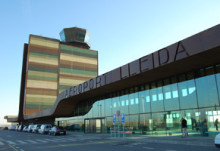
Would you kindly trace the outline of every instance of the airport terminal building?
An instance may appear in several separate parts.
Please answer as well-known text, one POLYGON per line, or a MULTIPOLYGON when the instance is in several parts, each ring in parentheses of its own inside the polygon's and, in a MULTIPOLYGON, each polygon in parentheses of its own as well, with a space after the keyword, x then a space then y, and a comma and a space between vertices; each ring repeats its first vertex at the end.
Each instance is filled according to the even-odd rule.
MULTIPOLYGON (((110 129, 114 124, 113 116, 118 111, 124 114, 124 123, 117 119, 115 125, 123 125, 132 129, 134 133, 140 133, 148 135, 172 135, 179 134, 181 129, 181 125, 180 121, 183 116, 187 121, 188 130, 189 134, 193 134, 206 136, 210 136, 216 133, 220 124, 220 96, 220 24, 169 46, 161 49, 151 54, 149 54, 106 73, 89 79, 77 85, 60 90, 52 106, 38 111, 27 114, 22 114, 23 119, 20 118, 23 122, 34 123, 41 121, 53 121, 57 124, 64 126, 75 124, 80 125, 82 130, 88 133, 108 133, 110 129)), ((20 107, 22 104, 20 99, 20 101, 20 107)))

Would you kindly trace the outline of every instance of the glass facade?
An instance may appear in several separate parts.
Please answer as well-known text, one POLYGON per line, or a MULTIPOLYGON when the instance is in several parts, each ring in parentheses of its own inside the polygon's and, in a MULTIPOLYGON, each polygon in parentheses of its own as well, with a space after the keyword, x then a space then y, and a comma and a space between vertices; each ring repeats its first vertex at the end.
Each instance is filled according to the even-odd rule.
MULTIPOLYGON (((112 116, 120 109, 120 112, 125 114, 125 127, 131 127, 134 133, 139 133, 149 135, 181 135, 181 118, 184 117, 187 121, 188 130, 189 134, 193 135, 214 136, 217 132, 220 125, 216 126, 215 123, 216 120, 220 121, 220 107, 219 103, 220 99, 220 74, 219 65, 213 65, 213 66, 178 75, 161 80, 148 83, 124 90, 118 91, 101 98, 95 98, 95 102, 92 106, 91 110, 84 116, 69 118, 63 126, 70 125, 72 124, 71 120, 82 119, 77 123, 81 125, 81 130, 87 129, 85 132, 96 132, 94 131, 88 131, 89 128, 85 125, 92 119, 101 119, 101 124, 97 124, 102 127, 100 128, 103 133, 109 132, 110 127, 113 127, 113 120, 112 116)), ((55 120, 60 121, 64 123, 61 117, 55 120)), ((85 102, 84 107, 89 106, 85 102)))

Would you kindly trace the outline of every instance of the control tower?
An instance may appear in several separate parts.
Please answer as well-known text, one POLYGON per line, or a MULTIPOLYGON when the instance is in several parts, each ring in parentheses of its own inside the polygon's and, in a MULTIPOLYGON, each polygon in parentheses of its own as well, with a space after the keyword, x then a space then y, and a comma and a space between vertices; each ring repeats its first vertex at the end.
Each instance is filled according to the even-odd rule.
POLYGON ((66 43, 70 44, 74 46, 81 47, 89 49, 90 48, 89 44, 88 46, 89 34, 86 29, 75 27, 71 27, 73 28, 64 28, 60 33, 60 39, 62 43, 66 43))

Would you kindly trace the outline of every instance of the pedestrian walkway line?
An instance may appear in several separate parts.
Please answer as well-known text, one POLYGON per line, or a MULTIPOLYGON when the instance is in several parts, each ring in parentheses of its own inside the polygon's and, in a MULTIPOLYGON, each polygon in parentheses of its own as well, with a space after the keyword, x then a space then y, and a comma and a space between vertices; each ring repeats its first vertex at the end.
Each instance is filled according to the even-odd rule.
POLYGON ((43 139, 44 140, 38 139, 35 140, 42 143, 47 143, 49 141, 47 141, 43 139))
POLYGON ((52 139, 43 139, 50 142, 58 142, 52 139))
POLYGON ((0 145, 4 145, 4 143, 0 141, 0 145))
POLYGON ((37 142, 30 140, 25 140, 30 143, 36 144, 37 142))
POLYGON ((167 149, 167 150, 164 151, 176 151, 178 150, 174 150, 167 149))
POLYGON ((56 141, 54 142, 66 142, 66 140, 62 140, 62 139, 57 138, 52 140, 56 141))
POLYGON ((152 150, 156 148, 154 148, 148 147, 144 147, 142 148, 152 150))
POLYGON ((17 143, 15 143, 11 141, 7 141, 9 140, 5 141, 6 142, 9 144, 15 145, 17 143))
POLYGON ((28 143, 21 140, 17 140, 17 142, 19 142, 21 144, 26 144, 28 143))

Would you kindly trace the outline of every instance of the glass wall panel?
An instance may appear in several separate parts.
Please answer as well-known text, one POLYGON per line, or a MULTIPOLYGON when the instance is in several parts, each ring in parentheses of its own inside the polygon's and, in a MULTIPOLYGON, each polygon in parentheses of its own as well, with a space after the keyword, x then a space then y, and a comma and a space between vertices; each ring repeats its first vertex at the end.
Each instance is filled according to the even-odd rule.
POLYGON ((179 113, 181 113, 180 116, 186 119, 187 123, 187 130, 190 135, 195 135, 200 134, 199 126, 200 124, 200 114, 198 110, 199 109, 194 109, 190 110, 183 110, 179 113))
POLYGON ((117 110, 120 110, 120 104, 119 97, 115 97, 113 98, 112 99, 112 115, 115 114, 116 114, 117 110))
POLYGON ((151 114, 140 114, 140 121, 139 130, 142 131, 142 134, 148 134, 146 135, 151 134, 151 132, 153 129, 153 125, 152 121, 151 114))
POLYGON ((216 75, 217 84, 218 94, 218 98, 220 102, 220 73, 219 73, 217 74, 216 75))
POLYGON ((129 107, 129 114, 132 114, 139 113, 139 98, 138 93, 132 93, 134 94, 130 94, 129 97, 129 104, 130 102, 129 107))
POLYGON ((152 114, 153 130, 152 134, 155 135, 166 135, 166 113, 164 112, 160 113, 154 113, 152 114))
POLYGON ((129 118, 130 124, 129 125, 133 130, 134 133, 140 133, 138 132, 139 128, 138 130, 139 127, 138 126, 139 120, 138 122, 139 118, 138 116, 140 115, 130 115, 129 118))
POLYGON ((155 88, 150 90, 150 95, 151 97, 150 96, 151 102, 151 106, 152 112, 164 111, 163 96, 162 87, 158 87, 160 88, 155 88))
POLYGON ((214 108, 207 108, 199 109, 200 121, 200 131, 203 136, 212 136, 213 134, 216 135, 216 133, 212 133, 218 131, 219 129, 220 114, 220 110, 219 106, 218 108, 212 107, 214 108))
POLYGON ((172 85, 163 86, 164 100, 165 107, 165 111, 175 110, 179 109, 179 98, 178 100, 179 96, 178 91, 177 84, 170 84, 172 85))
POLYGON ((129 114, 128 109, 129 103, 128 99, 128 95, 122 95, 124 96, 120 96, 119 100, 120 98, 120 104, 121 108, 120 106, 120 112, 125 114, 125 115, 129 114))
POLYGON ((105 112, 104 107, 105 109, 104 102, 103 100, 96 102, 95 105, 95 109, 93 111, 94 117, 101 117, 105 116, 105 112))
POLYGON ((180 119, 181 121, 181 116, 180 111, 172 111, 170 112, 171 111, 167 112, 165 116, 166 124, 167 135, 171 136, 172 135, 180 134, 181 126, 180 119))
POLYGON ((106 117, 106 129, 107 133, 110 133, 110 128, 113 128, 113 118, 111 117, 106 117))
POLYGON ((106 116, 112 116, 113 115, 112 112, 112 107, 111 98, 107 99, 103 102, 105 102, 105 107, 104 105, 105 111, 106 116))
POLYGON ((99 102, 95 102, 93 105, 92 109, 93 111, 92 110, 93 116, 94 117, 98 117, 99 115, 99 102))
POLYGON ((191 80, 187 81, 178 83, 178 94, 180 102, 180 108, 182 109, 197 108, 196 90, 196 89, 195 85, 194 80, 191 80))
POLYGON ((140 109, 139 107, 140 113, 146 113, 150 112, 150 90, 147 90, 139 92, 139 99, 140 109))
POLYGON ((219 104, 217 92, 215 76, 213 75, 209 76, 208 76, 196 79, 197 93, 198 97, 198 101, 199 107, 206 107, 215 106, 219 106, 219 104))

